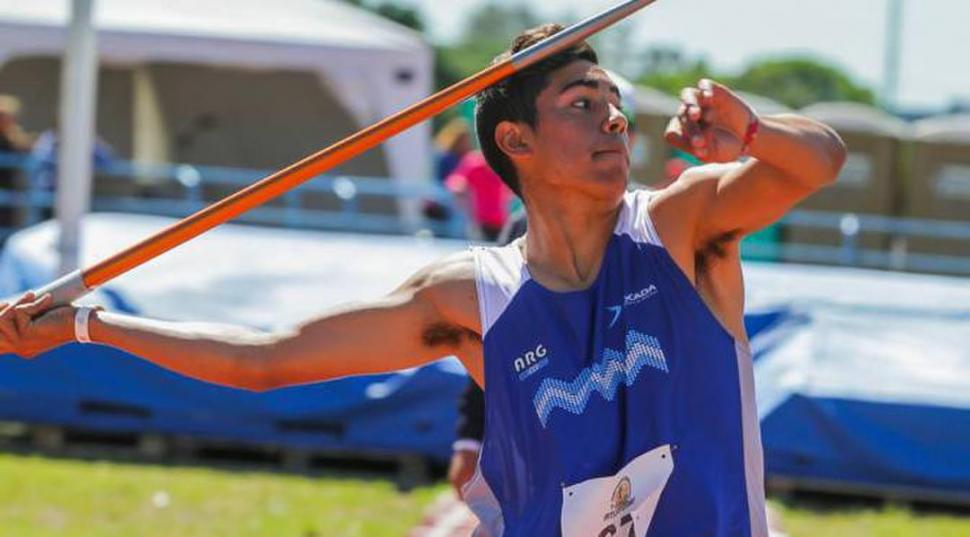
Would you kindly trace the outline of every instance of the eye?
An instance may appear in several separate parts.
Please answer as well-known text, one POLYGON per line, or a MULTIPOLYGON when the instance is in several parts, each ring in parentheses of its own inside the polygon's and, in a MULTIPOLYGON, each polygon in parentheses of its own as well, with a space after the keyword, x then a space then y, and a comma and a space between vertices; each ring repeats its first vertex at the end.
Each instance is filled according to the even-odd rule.
POLYGON ((591 105, 590 99, 586 98, 582 98, 573 102, 571 106, 581 109, 589 109, 591 105))

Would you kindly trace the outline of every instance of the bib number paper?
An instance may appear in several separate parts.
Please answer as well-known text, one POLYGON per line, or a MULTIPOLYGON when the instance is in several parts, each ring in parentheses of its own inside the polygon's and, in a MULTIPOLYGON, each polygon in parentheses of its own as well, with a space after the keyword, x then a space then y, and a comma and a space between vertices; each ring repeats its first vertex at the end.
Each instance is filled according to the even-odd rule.
POLYGON ((664 445, 638 456, 613 476, 590 479, 563 489, 563 506, 561 517, 562 537, 645 537, 661 495, 674 466, 670 446, 664 445))

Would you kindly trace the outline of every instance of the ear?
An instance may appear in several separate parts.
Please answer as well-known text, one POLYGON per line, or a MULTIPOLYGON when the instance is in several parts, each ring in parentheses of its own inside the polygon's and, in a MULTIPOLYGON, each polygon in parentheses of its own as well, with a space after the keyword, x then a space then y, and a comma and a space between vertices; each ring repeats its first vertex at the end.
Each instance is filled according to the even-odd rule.
POLYGON ((526 125, 521 123, 509 121, 502 121, 496 127, 494 133, 496 145, 512 160, 530 156, 533 150, 532 139, 532 130, 526 125))

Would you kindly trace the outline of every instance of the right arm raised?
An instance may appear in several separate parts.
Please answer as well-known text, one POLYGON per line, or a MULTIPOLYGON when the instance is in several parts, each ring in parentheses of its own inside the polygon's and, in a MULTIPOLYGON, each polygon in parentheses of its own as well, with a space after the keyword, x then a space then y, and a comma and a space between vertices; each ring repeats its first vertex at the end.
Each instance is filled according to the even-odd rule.
MULTIPOLYGON (((187 376, 214 383, 258 391, 325 380, 348 375, 384 372, 417 366, 450 354, 459 355, 475 376, 475 356, 480 354, 478 343, 479 322, 471 254, 463 253, 436 262, 422 270, 384 298, 336 308, 291 330, 273 333, 217 324, 167 322, 102 312, 93 313, 90 329, 92 341, 120 349, 187 376)), ((72 339, 72 308, 59 308, 24 322, 26 304, 0 312, 0 326, 4 346, 21 355, 32 356, 72 339)))

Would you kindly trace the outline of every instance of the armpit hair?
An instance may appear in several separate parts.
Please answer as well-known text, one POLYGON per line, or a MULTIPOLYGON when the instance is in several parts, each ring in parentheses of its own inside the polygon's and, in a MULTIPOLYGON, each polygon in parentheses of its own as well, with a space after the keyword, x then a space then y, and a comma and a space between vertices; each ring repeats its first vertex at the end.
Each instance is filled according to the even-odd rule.
POLYGON ((456 348, 466 341, 480 341, 481 339, 478 334, 466 328, 447 323, 441 322, 432 324, 426 327, 422 335, 422 340, 425 346, 430 347, 446 346, 452 348, 456 348))
POLYGON ((732 230, 721 234, 711 239, 695 252, 695 273, 700 274, 706 272, 713 260, 723 259, 727 255, 726 245, 736 240, 740 233, 738 230, 732 230))

